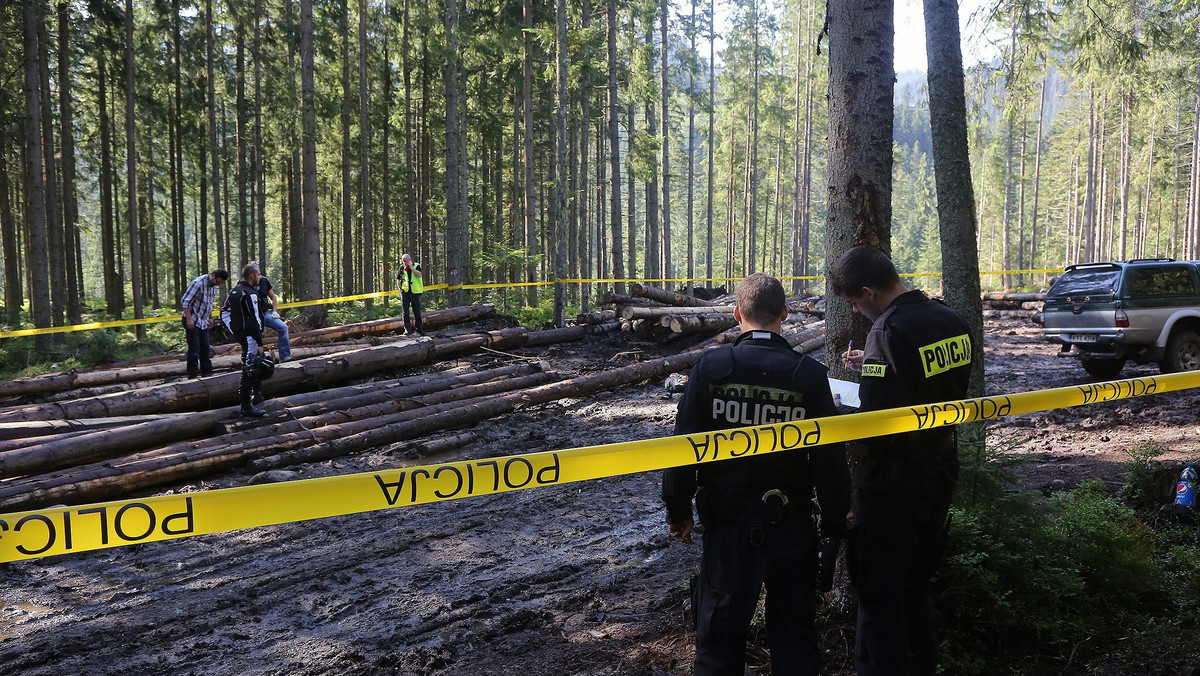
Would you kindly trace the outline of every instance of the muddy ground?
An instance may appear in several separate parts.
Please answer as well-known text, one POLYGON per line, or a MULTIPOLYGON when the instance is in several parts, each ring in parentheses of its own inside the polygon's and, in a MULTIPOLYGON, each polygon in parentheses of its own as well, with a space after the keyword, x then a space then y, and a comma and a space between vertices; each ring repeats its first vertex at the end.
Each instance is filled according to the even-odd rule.
MULTIPOLYGON (((404 674, 436 676, 532 675, 661 675, 690 673, 691 652, 685 599, 688 578, 697 565, 699 548, 669 542, 658 497, 658 475, 643 474, 458 501, 0 565, 0 674, 404 674)), ((1167 460, 1200 455, 1200 390, 1008 418, 990 425, 989 434, 1006 452, 1036 454, 1021 476, 1029 488, 1068 488, 1089 477, 1101 477, 1115 489, 1122 483, 1127 448, 1153 442, 1168 448, 1167 460)), ((655 382, 523 411, 473 428, 479 439, 454 460, 663 436, 671 431, 676 402, 655 382)), ((1035 327, 1015 319, 989 319, 986 328, 988 395, 1088 383, 1077 362, 1056 358, 1035 327)), ((619 333, 589 344, 530 349, 562 372, 585 373, 681 350, 684 345, 641 343, 619 333)), ((385 450, 294 469, 297 478, 372 470, 402 463, 403 449, 385 450)), ((848 624, 844 600, 834 599, 822 626, 830 673, 847 673, 848 624)), ((188 491, 243 485, 250 475, 235 473, 171 490, 188 491)), ((483 367, 504 360, 491 355, 463 361, 483 367)), ((1155 375, 1157 368, 1132 366, 1123 375, 1155 375)))

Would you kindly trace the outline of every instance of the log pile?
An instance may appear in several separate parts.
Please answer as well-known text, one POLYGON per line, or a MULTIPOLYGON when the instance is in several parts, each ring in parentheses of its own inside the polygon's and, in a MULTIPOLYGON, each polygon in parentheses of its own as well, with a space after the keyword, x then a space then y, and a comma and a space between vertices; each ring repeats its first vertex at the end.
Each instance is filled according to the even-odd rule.
POLYGON ((1046 294, 1044 292, 1026 293, 989 292, 982 295, 983 310, 991 316, 1012 317, 1023 319, 1029 319, 1033 313, 1041 311, 1046 294))
MULTIPOLYGON (((0 381, 0 397, 25 397, 66 391, 74 389, 159 380, 184 375, 183 355, 163 355, 96 369, 74 369, 58 373, 0 381)), ((395 317, 292 334, 292 361, 337 353, 378 344, 381 336, 404 328, 402 318, 395 317), (349 340, 361 336, 373 336, 371 340, 349 340)), ((423 325, 430 330, 490 318, 496 315, 495 305, 488 303, 429 312, 423 316, 423 325)), ((240 365, 240 345, 215 345, 212 363, 215 371, 237 369, 240 365)), ((399 341, 409 339, 395 336, 384 340, 399 341)))
MULTIPOLYGON (((41 437, 39 443, 22 448, 0 451, 0 510, 35 508, 51 504, 97 501, 241 467, 259 471, 322 460, 442 433, 530 406, 660 377, 691 367, 707 348, 697 348, 686 353, 566 380, 537 362, 480 371, 448 370, 438 374, 293 394, 266 402, 268 415, 260 419, 239 419, 233 407, 213 409, 105 429, 77 429, 41 437)), ((465 443, 461 437, 442 444, 429 442, 420 453, 465 443)), ((462 350, 459 344, 441 352, 452 355, 462 350)))

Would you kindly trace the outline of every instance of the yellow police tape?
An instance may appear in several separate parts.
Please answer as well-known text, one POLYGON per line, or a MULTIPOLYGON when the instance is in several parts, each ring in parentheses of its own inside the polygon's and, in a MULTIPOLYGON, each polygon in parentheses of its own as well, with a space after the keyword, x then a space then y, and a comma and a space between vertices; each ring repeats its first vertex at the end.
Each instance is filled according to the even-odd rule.
POLYGON ((297 481, 110 502, 0 515, 0 562, 6 562, 406 506, 527 489, 815 446, 1065 407, 1069 407, 1200 387, 1199 371, 924 405, 680 436, 297 481))
MULTIPOLYGON (((717 282, 738 282, 741 278, 663 278, 659 279, 611 278, 592 278, 588 279, 567 279, 532 282, 472 284, 450 285, 445 283, 425 286, 424 291, 443 290, 504 288, 540 286, 552 286, 560 282, 570 284, 599 283, 636 283, 641 282, 660 283, 717 282)), ((167 316, 102 322, 94 322, 74 325, 0 331, 0 339, 5 338, 72 332, 176 321, 180 320, 178 313, 167 316)), ((293 308, 381 298, 400 294, 398 290, 383 291, 277 304, 279 308, 293 308)), ((1059 273, 1064 270, 1040 270, 986 271, 979 273, 983 275, 1014 274, 1059 273)), ((780 280, 784 281, 825 279, 822 275, 780 276, 780 280)), ((939 277, 942 273, 905 273, 900 277, 939 277)), ((212 314, 217 317, 219 311, 212 314)))

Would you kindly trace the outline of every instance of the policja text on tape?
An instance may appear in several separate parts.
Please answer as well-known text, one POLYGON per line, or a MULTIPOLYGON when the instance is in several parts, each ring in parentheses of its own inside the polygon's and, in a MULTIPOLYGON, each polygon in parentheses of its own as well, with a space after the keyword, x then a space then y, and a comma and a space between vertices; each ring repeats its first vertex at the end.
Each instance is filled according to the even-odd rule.
POLYGON ((49 509, 0 515, 0 562, 14 561, 399 507, 548 486, 835 443, 1048 410, 1200 387, 1200 371, 964 400, 638 441, 280 483, 49 509))

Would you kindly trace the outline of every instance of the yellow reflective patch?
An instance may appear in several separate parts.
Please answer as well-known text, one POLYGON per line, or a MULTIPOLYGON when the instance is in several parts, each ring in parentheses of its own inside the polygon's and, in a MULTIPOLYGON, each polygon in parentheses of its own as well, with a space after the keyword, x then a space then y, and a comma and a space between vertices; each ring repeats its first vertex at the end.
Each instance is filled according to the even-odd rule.
POLYGON ((861 372, 862 376, 876 377, 885 378, 886 364, 863 364, 861 372))
POLYGON ((925 377, 927 378, 970 363, 972 356, 972 347, 969 335, 964 334, 924 346, 918 349, 925 377))

